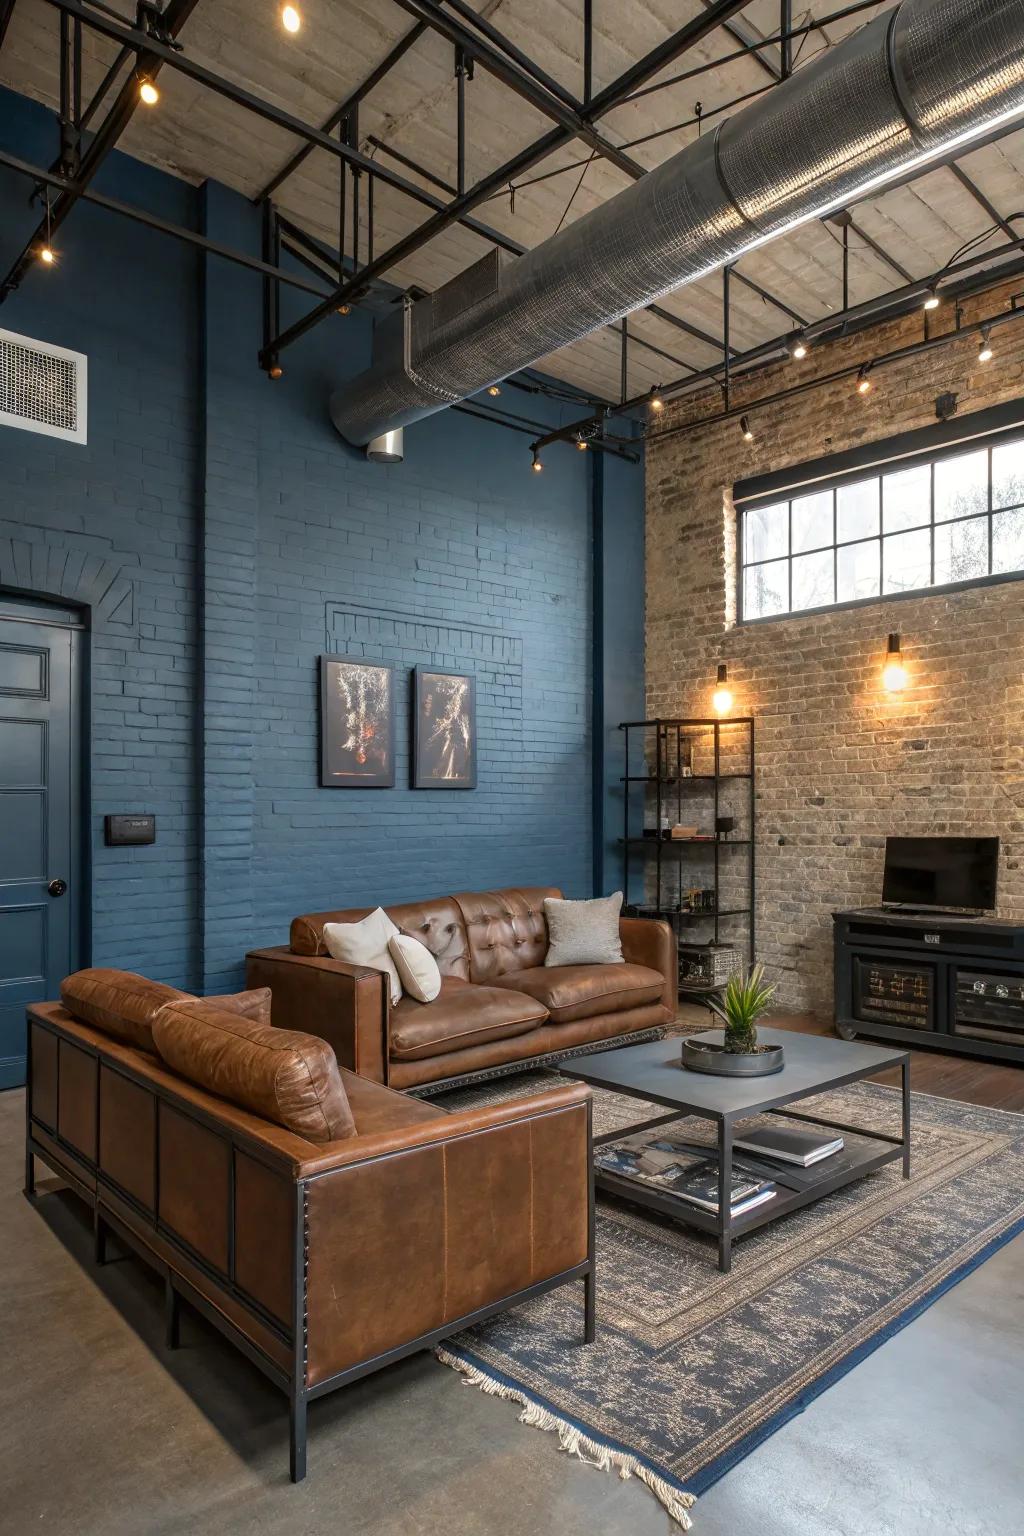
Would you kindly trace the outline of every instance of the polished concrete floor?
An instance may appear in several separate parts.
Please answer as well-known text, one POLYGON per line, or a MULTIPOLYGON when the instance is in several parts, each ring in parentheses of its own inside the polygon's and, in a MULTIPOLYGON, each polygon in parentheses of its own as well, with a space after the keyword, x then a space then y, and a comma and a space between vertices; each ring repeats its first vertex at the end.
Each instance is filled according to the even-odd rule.
MULTIPOLYGON (((162 1346, 162 1289, 144 1266, 130 1259, 95 1268, 85 1208, 52 1180, 34 1207, 20 1195, 23 1095, 11 1091, 0 1096, 0 1532, 12 1536, 170 1536, 174 1533, 406 1536, 500 1532, 502 1536, 662 1536, 677 1530, 644 1487, 583 1465, 558 1451, 554 1438, 517 1424, 516 1406, 486 1397, 424 1354, 310 1407, 310 1475, 301 1486, 288 1484, 285 1402, 245 1360, 195 1317, 186 1316, 183 1349, 169 1356, 162 1346)), ((826 1393, 708 1491, 694 1510, 695 1536, 1007 1536, 1024 1528, 1024 1238, 1017 1239, 826 1393)))

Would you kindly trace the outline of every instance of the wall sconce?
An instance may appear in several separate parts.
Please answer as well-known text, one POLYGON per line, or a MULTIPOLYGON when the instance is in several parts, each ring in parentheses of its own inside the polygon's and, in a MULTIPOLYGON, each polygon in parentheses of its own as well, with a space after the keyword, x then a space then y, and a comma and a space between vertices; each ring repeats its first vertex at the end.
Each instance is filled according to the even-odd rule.
POLYGON ((886 661, 882 675, 883 685, 888 692, 901 692, 907 687, 908 675, 904 665, 901 647, 901 636, 897 633, 889 633, 886 661))
POLYGON ((732 707, 733 701, 733 696, 728 684, 727 664, 720 663, 717 670, 717 685, 712 698, 712 704, 715 711, 720 716, 728 713, 732 707))

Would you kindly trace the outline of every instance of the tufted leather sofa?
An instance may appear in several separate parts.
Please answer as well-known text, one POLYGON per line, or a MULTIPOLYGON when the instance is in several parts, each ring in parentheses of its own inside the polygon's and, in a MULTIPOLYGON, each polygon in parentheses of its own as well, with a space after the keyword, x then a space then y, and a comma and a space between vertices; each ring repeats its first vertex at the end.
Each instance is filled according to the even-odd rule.
POLYGON ((305 914, 292 920, 289 946, 253 951, 247 958, 247 985, 271 988, 273 1024, 324 1036, 335 1049, 339 1062, 362 1075, 403 1090, 433 1091, 479 1075, 489 1075, 572 1052, 647 1038, 674 1019, 677 1007, 675 938, 667 924, 644 919, 621 919, 620 930, 625 964, 545 967, 548 939, 543 898, 561 895, 556 888, 516 888, 485 892, 467 892, 386 908, 400 930, 423 942, 435 957, 442 975, 442 993, 432 1004, 421 1004, 407 996, 392 1007, 382 973, 331 959, 322 936, 325 923, 359 921, 371 907, 305 914))
POLYGON ((290 1406, 292 1479, 305 1475, 307 1402, 507 1307, 569 1281, 584 1281, 583 1337, 594 1338, 594 1227, 589 1089, 570 1083, 504 1103, 448 1112, 339 1069, 320 1039, 315 1042, 351 1115, 343 1139, 312 1140, 228 1097, 230 1081, 244 1079, 252 1026, 218 1045, 218 1058, 237 1050, 237 1073, 221 1073, 217 1094, 198 1086, 155 1052, 175 1036, 175 1059, 183 1070, 198 1050, 188 994, 120 972, 93 971, 89 1007, 81 995, 29 1007, 24 1192, 35 1199, 35 1159, 50 1167, 92 1211, 97 1263, 105 1260, 108 1237, 158 1270, 165 1287, 168 1349, 177 1347, 182 1299, 212 1323, 286 1394, 290 1406), (161 1007, 155 1035, 146 1026, 161 1007))

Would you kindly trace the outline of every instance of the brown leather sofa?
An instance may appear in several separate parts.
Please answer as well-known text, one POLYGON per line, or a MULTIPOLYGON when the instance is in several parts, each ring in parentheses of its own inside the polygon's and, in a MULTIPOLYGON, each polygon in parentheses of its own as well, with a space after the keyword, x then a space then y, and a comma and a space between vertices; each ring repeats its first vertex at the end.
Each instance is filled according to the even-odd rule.
MULTIPOLYGON (((490 1315, 569 1280, 584 1279, 584 1338, 594 1337, 594 1234, 589 1093, 576 1084, 494 1106, 449 1113, 339 1068, 322 1040, 303 1037, 325 1060, 332 1091, 348 1101, 344 1140, 311 1140, 195 1085, 131 1038, 168 1043, 156 1011, 186 994, 116 972, 88 972, 105 1013, 79 1008, 109 1027, 86 1023, 55 1001, 29 1008, 25 1193, 34 1197, 34 1158, 40 1158, 92 1207, 97 1261, 103 1263, 108 1233, 164 1276, 168 1348, 177 1345, 181 1298, 203 1314, 288 1396, 291 1416, 291 1476, 305 1476, 307 1402, 490 1315), (134 1016, 127 1032, 119 1008, 134 1016)), ((219 1070, 237 1030, 243 1051, 282 1033, 236 1015, 220 1018, 219 1070)), ((172 1017, 174 1051, 185 1066, 193 1022, 186 1009, 172 1017)))
POLYGON ((621 919, 620 930, 625 964, 545 967, 548 939, 543 899, 561 895, 556 888, 526 888, 460 894, 386 908, 395 925, 430 948, 442 974, 442 994, 426 1005, 406 996, 392 1008, 382 972, 331 959, 322 936, 325 923, 359 921, 371 907, 307 914, 292 920, 289 946, 256 950, 247 956, 247 985, 272 989, 274 1024, 318 1034, 331 1043, 341 1064, 364 1076, 403 1090, 432 1093, 476 1077, 517 1070, 571 1054, 655 1037, 675 1017, 677 1005, 676 943, 669 924, 645 919, 621 919))

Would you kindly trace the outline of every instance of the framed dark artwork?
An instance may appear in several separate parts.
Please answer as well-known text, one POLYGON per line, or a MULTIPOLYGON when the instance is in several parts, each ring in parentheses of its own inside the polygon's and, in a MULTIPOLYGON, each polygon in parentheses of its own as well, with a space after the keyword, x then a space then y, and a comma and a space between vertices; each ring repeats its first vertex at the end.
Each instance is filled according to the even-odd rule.
POLYGON ((473 789, 477 783, 477 733, 475 679, 465 674, 418 666, 415 670, 413 710, 413 788, 473 789))
POLYGON ((395 705, 393 668, 388 664, 355 657, 324 655, 320 656, 321 785, 325 787, 393 787, 395 783, 395 705))

